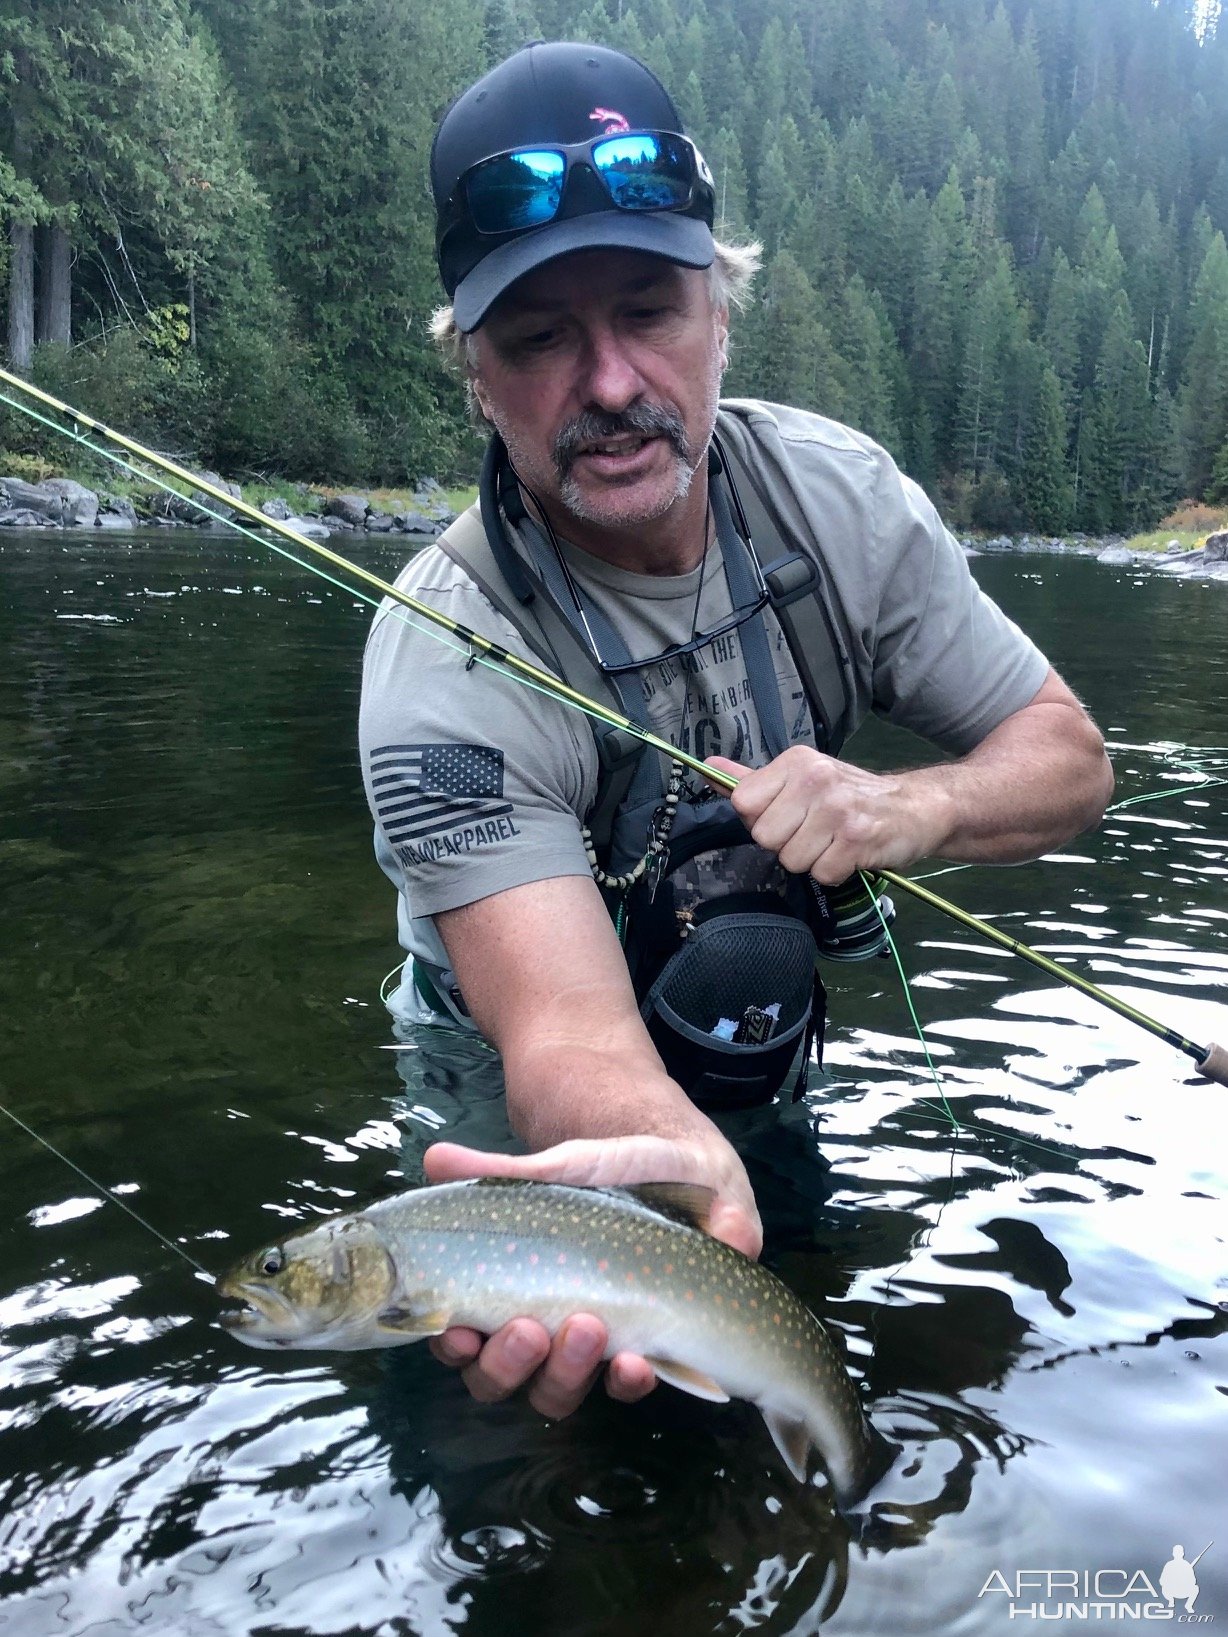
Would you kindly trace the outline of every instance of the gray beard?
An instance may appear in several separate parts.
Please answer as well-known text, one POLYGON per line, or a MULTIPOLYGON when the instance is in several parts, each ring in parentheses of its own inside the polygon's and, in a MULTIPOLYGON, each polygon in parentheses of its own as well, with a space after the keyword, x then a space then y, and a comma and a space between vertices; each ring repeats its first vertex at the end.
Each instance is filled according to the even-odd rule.
MULTIPOLYGON (((628 525, 638 525, 648 523, 665 514, 688 494, 698 465, 692 466, 675 451, 674 456, 674 482, 672 491, 664 491, 655 503, 630 516, 620 516, 619 521, 628 525)), ((576 480, 569 473, 560 484, 560 496, 568 512, 585 522, 598 525, 610 522, 605 509, 589 503, 576 480)))

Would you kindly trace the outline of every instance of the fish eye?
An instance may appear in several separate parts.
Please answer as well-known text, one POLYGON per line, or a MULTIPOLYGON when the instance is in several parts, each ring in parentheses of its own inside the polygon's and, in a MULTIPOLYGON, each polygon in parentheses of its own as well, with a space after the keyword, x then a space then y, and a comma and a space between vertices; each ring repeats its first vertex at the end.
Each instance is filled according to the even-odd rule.
POLYGON ((280 1247, 274 1247, 264 1253, 260 1260, 260 1271, 267 1276, 272 1276, 281 1272, 285 1264, 285 1256, 280 1247))

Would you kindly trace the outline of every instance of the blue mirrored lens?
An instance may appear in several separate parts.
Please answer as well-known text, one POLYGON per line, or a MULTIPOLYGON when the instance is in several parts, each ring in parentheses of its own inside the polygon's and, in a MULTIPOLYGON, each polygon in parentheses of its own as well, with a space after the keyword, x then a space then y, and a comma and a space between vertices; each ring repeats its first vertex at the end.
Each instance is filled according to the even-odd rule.
POLYGON ((693 173, 689 150, 683 143, 667 135, 641 133, 613 137, 592 148, 592 162, 606 186, 614 203, 622 209, 647 211, 676 208, 686 205, 690 199, 693 173))
POLYGON ((497 157, 476 168, 468 177, 466 187, 472 222, 479 232, 493 234, 522 230, 551 221, 559 209, 566 164, 563 154, 551 150, 533 151, 526 150, 497 157))

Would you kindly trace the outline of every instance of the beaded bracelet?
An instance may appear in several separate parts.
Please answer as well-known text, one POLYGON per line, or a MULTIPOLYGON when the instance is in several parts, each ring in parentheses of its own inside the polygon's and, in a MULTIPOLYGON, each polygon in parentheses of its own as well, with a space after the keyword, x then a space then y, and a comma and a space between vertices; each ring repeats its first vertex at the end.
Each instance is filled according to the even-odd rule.
POLYGON ((645 854, 627 874, 612 875, 600 868, 589 828, 582 825, 581 835, 588 863, 598 886, 625 893, 642 878, 652 861, 665 851, 671 834, 681 794, 684 773, 683 764, 671 759, 669 779, 665 793, 663 809, 659 809, 653 823, 651 837, 645 854))

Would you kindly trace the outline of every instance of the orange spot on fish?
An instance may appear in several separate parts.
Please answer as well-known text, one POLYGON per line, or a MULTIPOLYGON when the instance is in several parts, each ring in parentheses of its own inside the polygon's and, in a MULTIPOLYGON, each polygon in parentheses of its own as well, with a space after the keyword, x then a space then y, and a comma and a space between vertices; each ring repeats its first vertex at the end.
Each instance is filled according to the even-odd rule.
POLYGON ((632 1271, 628 1271, 625 1275, 625 1282, 630 1283, 635 1282, 636 1275, 632 1271))
POLYGON ((694 1293, 691 1289, 684 1292, 684 1300, 689 1301, 694 1301, 695 1299, 694 1293))
POLYGON ((674 1265, 671 1263, 666 1263, 663 1267, 663 1272, 666 1276, 671 1275, 674 1271, 674 1265))
POLYGON ((505 1244, 505 1249, 506 1253, 511 1254, 517 1250, 517 1244, 514 1240, 505 1244))
POLYGON ((609 1266, 608 1260, 604 1259, 600 1259, 597 1264, 598 1271, 603 1272, 607 1271, 609 1266))
POLYGON ((773 1323, 778 1326, 780 1326, 782 1322, 781 1316, 778 1314, 773 1314, 773 1323))
POLYGON ((528 1260, 531 1265, 535 1265, 538 1263, 539 1259, 538 1253, 530 1253, 528 1260))
POLYGON ((560 1265, 564 1265, 567 1261, 567 1254, 564 1252, 560 1252, 557 1257, 557 1263, 560 1265))

